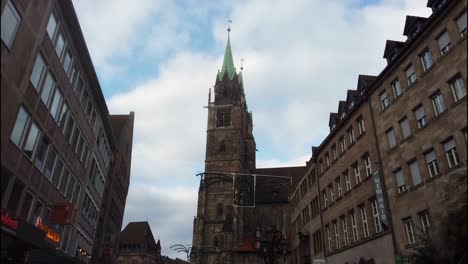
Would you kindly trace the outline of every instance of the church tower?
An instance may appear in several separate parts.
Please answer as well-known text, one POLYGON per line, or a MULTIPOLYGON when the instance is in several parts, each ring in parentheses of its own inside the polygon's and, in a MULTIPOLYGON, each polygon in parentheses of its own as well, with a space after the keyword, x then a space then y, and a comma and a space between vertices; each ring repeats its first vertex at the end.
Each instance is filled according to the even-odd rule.
POLYGON ((211 89, 209 94, 208 107, 208 118, 204 180, 200 182, 197 212, 194 222, 194 229, 192 255, 195 263, 233 263, 233 248, 240 238, 243 231, 243 211, 233 206, 233 194, 232 177, 227 173, 252 173, 255 169, 255 156, 256 146, 252 131, 253 127, 252 120, 252 115, 247 106, 242 77, 242 71, 237 72, 234 65, 228 28, 228 38, 222 66, 216 76, 214 91, 214 98, 211 98, 211 89), (215 173, 222 173, 225 178, 220 178, 220 174, 215 173))

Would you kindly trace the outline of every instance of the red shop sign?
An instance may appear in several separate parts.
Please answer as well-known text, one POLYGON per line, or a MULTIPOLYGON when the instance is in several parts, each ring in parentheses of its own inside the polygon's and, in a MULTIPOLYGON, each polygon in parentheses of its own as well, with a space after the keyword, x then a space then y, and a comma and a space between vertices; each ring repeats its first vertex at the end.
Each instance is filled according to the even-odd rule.
POLYGON ((17 230, 19 225, 19 221, 11 218, 9 215, 9 213, 3 210, 1 210, 1 223, 2 225, 14 230, 17 230))

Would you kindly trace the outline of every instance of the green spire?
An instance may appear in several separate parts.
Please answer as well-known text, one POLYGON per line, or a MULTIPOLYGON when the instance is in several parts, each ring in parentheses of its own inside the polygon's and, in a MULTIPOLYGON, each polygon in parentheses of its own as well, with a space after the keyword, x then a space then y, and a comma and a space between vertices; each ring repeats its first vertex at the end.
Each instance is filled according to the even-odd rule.
POLYGON ((221 80, 227 71, 228 77, 231 81, 232 80, 234 76, 236 71, 235 70, 232 53, 230 42, 229 32, 228 35, 228 39, 223 62, 222 66, 221 71, 218 71, 218 79, 221 80))

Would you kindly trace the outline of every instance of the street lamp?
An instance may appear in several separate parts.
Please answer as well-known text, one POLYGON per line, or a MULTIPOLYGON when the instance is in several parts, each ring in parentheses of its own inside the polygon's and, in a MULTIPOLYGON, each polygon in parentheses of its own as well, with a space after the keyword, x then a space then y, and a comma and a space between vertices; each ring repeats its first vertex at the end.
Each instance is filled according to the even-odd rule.
POLYGON ((281 231, 282 230, 277 230, 276 226, 270 226, 263 231, 258 228, 256 229, 255 236, 254 248, 257 250, 258 254, 262 256, 265 264, 274 264, 276 259, 282 256, 286 256, 288 253, 288 243, 281 231))

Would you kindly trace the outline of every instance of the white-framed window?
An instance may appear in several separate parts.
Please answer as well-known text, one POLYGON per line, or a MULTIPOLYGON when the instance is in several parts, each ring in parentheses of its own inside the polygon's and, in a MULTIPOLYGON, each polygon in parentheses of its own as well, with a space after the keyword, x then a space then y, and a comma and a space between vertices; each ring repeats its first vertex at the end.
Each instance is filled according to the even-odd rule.
POLYGON ((62 104, 62 95, 59 89, 55 89, 55 93, 53 99, 50 110, 50 112, 55 121, 59 122, 60 107, 62 104))
POLYGON ((340 118, 341 120, 345 118, 346 114, 346 113, 343 109, 343 111, 340 116, 340 118))
POLYGON ((350 191, 352 189, 351 184, 350 177, 348 172, 346 172, 345 175, 346 187, 346 191, 350 191))
POLYGON ((356 140, 355 141, 355 136, 353 127, 350 127, 348 130, 348 135, 350 143, 351 144, 355 142, 356 140))
POLYGON ((347 246, 349 243, 348 233, 346 219, 347 218, 343 217, 341 218, 343 233, 343 238, 344 246, 347 246))
POLYGON ((324 207, 327 207, 327 193, 325 189, 322 193, 324 203, 324 207))
POLYGON ((330 165, 330 161, 328 151, 325 155, 326 165, 328 168, 330 165))
POLYGON ((59 31, 55 45, 55 49, 56 53, 59 58, 60 59, 64 50, 65 46, 65 38, 63 33, 59 31))
POLYGON ((1 15, 1 38, 5 45, 11 50, 12 45, 21 22, 21 18, 19 14, 13 4, 8 0, 1 15))
POLYGON ((62 64, 64 70, 67 75, 68 77, 72 60, 72 54, 70 50, 68 49, 67 48, 63 57, 62 64))
POLYGON ((372 176, 372 168, 371 164, 370 155, 367 155, 363 157, 364 162, 365 166, 366 174, 367 177, 372 176))
POLYGON ((436 157, 434 150, 431 150, 431 151, 425 154, 425 159, 429 174, 429 177, 433 177, 439 174, 439 170, 436 157))
POLYGON ((339 176, 337 180, 337 187, 338 193, 338 197, 341 197, 343 195, 341 183, 341 177, 339 176))
POLYGON ((343 135, 340 139, 340 145, 342 154, 346 149, 345 139, 343 135))
POLYGON ((330 198, 332 204, 335 200, 334 197, 334 193, 333 186, 331 183, 329 186, 330 194, 330 198))
POLYGON ((41 54, 39 53, 38 53, 34 64, 30 79, 30 81, 33 86, 36 90, 39 90, 39 86, 43 78, 45 70, 45 63, 43 58, 41 54))
POLYGON ((50 144, 49 140, 47 139, 45 135, 42 135, 41 140, 40 138, 38 148, 34 163, 37 168, 41 171, 43 170, 44 165, 49 148, 50 144))
POLYGON ((420 217, 422 229, 425 234, 429 236, 431 235, 431 225, 429 215, 430 214, 426 211, 423 212, 419 214, 420 217))
POLYGON ((372 203, 372 209, 374 221, 375 229, 376 233, 380 233, 382 231, 382 227, 380 219, 380 214, 378 208, 377 199, 374 199, 372 203))
POLYGON ((406 186, 403 171, 400 169, 399 169, 394 172, 394 173, 396 181, 397 189, 398 189, 398 193, 402 193, 402 192, 406 191, 406 186))
POLYGON ((338 157, 336 147, 334 144, 332 147, 333 159, 336 160, 337 160, 338 157))
POLYGON ((353 212, 350 213, 350 217, 352 228, 353 238, 353 242, 357 242, 359 239, 358 229, 355 214, 354 210, 353 212))
POLYGON ((410 65, 405 71, 409 87, 410 86, 411 86, 415 83, 417 79, 415 71, 413 65, 410 65))
POLYGON ((32 122, 27 139, 24 148, 24 153, 28 158, 32 160, 37 148, 38 143, 38 139, 41 133, 40 129, 39 128, 35 122, 32 122))
POLYGON ((379 95, 381 105, 381 109, 384 110, 389 106, 389 102, 387 93, 386 92, 385 90, 384 92, 379 95))
POLYGON ((360 135, 364 133, 365 131, 365 126, 363 117, 362 116, 358 118, 358 126, 360 135))
POLYGON ((391 128, 386 131, 386 132, 388 147, 390 149, 396 146, 396 139, 395 135, 394 130, 395 129, 391 128))
POLYGON ((422 182, 421 173, 420 175, 419 165, 416 159, 408 163, 412 180, 412 185, 415 186, 421 183, 422 182))
POLYGON ((427 123, 425 110, 424 109, 422 105, 415 109, 414 112, 415 118, 417 123, 417 127, 420 128, 424 127, 426 124, 427 123))
POLYGON ((402 91, 400 83, 398 79, 394 81, 391 84, 394 96, 394 98, 395 98, 399 97, 402 93, 402 91))
POLYGON ((52 100, 53 90, 55 85, 55 81, 53 77, 49 71, 48 73, 41 92, 41 97, 40 95, 42 102, 47 106, 45 107, 50 108, 50 104, 52 100))
POLYGON ((361 218, 363 227, 363 234, 364 238, 370 237, 369 236, 369 228, 367 218, 366 210, 364 206, 362 207, 360 207, 361 214, 361 218))
POLYGON ((465 10, 462 15, 459 16, 456 21, 458 29, 459 32, 461 37, 463 37, 467 35, 467 11, 465 10))
POLYGON ((442 93, 441 95, 440 91, 431 97, 431 99, 435 115, 436 116, 437 116, 442 113, 446 110, 446 107, 443 98, 442 93))
POLYGON ((47 33, 50 39, 53 41, 55 34, 57 30, 57 22, 58 22, 56 17, 54 13, 52 12, 48 22, 47 29, 47 33))
POLYGON ((29 125, 30 120, 30 116, 23 106, 22 105, 19 109, 15 123, 15 124, 11 133, 10 138, 13 143, 19 148, 21 149, 22 147, 23 141, 25 140, 26 136, 27 128, 29 125))
POLYGON ((420 56, 421 63, 424 71, 426 71, 432 67, 433 63, 432 56, 429 50, 430 49, 426 49, 420 54, 419 58, 420 56))
POLYGON ((353 168, 355 176, 356 181, 356 185, 360 183, 361 181, 360 173, 359 164, 357 163, 356 162, 353 166, 353 168))
POLYGON ((413 222, 410 217, 410 219, 404 221, 405 228, 407 240, 408 244, 411 245, 415 243, 416 243, 415 235, 414 230, 414 226, 413 222))
POLYGON ((336 222, 338 221, 334 222, 334 226, 335 238, 336 247, 338 250, 341 246, 339 234, 338 222, 336 222))
POLYGON ((330 232, 330 227, 328 226, 326 226, 326 229, 328 241, 328 251, 331 252, 332 252, 332 240, 330 232))
POLYGON ((450 82, 450 85, 454 99, 455 102, 459 101, 461 99, 466 96, 467 92, 462 78, 461 77, 457 77, 450 82))
POLYGON ((451 48, 451 42, 450 38, 448 34, 448 32, 444 32, 439 36, 437 40, 441 54, 443 55, 447 53, 451 48))
POLYGON ((319 163, 320 163, 320 172, 323 173, 324 171, 323 161, 321 159, 319 163))
POLYGON ((403 139, 405 139, 411 135, 411 131, 408 120, 405 116, 404 118, 399 121, 400 130, 402 135, 403 139))
POLYGON ((62 106, 59 117, 58 121, 58 125, 62 132, 64 133, 65 131, 66 124, 70 111, 70 110, 67 103, 64 101, 62 105, 62 106))
POLYGON ((451 139, 443 144, 447 160, 449 168, 451 168, 459 164, 460 160, 459 162, 458 154, 457 154, 455 141, 452 139, 451 139))
POLYGON ((55 163, 57 159, 57 152, 51 147, 50 146, 47 156, 47 160, 46 160, 43 172, 44 176, 46 176, 46 178, 50 179, 52 175, 54 167, 55 167, 55 163))

